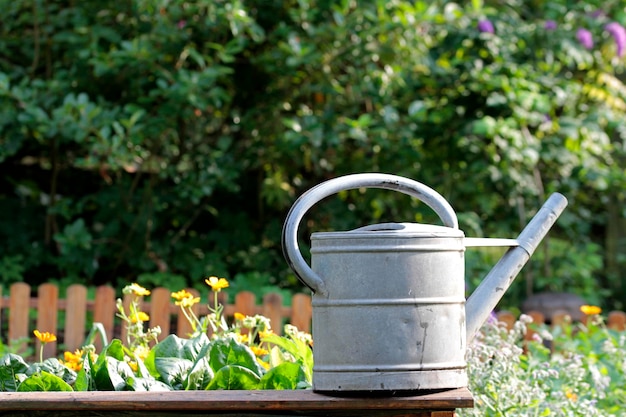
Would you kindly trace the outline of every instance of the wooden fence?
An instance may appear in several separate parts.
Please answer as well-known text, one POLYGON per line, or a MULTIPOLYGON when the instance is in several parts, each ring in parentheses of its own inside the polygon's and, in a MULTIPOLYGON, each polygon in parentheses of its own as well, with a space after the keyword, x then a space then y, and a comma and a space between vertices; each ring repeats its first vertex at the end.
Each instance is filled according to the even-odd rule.
MULTIPOLYGON (((543 313, 536 311, 530 311, 525 313, 533 319, 533 323, 541 325, 549 322, 551 326, 560 326, 569 321, 571 321, 570 316, 566 311, 558 311, 550 317, 545 317, 543 313)), ((611 311, 606 316, 606 324, 609 329, 620 331, 626 331, 626 313, 622 311, 611 311)), ((496 314, 498 320, 505 323, 510 330, 518 318, 518 316, 508 311, 501 311, 496 314)), ((529 329, 525 335, 525 340, 531 340, 535 332, 531 329, 529 329)), ((586 316, 583 316, 583 321, 586 321, 586 316)))
MULTIPOLYGON (((77 283, 68 287, 64 298, 60 298, 58 286, 48 283, 40 285, 34 295, 31 287, 25 283, 15 283, 10 287, 8 295, 0 293, 0 328, 3 342, 22 340, 34 341, 33 330, 47 331, 57 335, 59 341, 46 344, 44 348, 44 357, 59 356, 58 348, 72 351, 81 347, 93 323, 97 322, 102 324, 109 338, 125 338, 125 329, 118 317, 116 303, 118 296, 111 286, 102 286, 90 289, 77 283), (91 291, 93 297, 87 297, 91 291)), ((303 294, 294 295, 290 306, 285 306, 281 295, 276 293, 267 294, 259 306, 253 292, 244 291, 235 295, 233 303, 227 303, 224 292, 220 293, 225 315, 231 318, 236 311, 249 316, 261 314, 269 318, 274 331, 280 334, 284 323, 289 322, 303 331, 310 332, 312 312, 310 296, 303 294)), ((150 295, 144 299, 141 308, 150 315, 149 327, 161 326, 160 340, 172 333, 185 338, 191 333, 190 324, 172 300, 170 290, 160 287, 152 290, 150 295)), ((622 331, 626 330, 626 312, 612 311, 607 316, 606 324, 609 328, 622 331)), ((528 312, 535 323, 542 324, 547 320, 553 325, 558 325, 567 320, 567 312, 558 313, 548 318, 537 312, 528 312)), ((502 311, 497 314, 498 319, 511 327, 518 317, 507 311, 502 311)), ((193 306, 195 315, 201 316, 208 313, 206 300, 193 306)), ((123 296, 123 302, 127 309, 131 296, 123 296)), ((200 296, 194 289, 188 289, 195 296, 200 296)), ((41 346, 36 340, 35 347, 37 352, 41 346)), ((529 331, 525 337, 532 338, 533 332, 529 331)))
MULTIPOLYGON (((116 300, 120 297, 111 286, 101 286, 93 289, 93 300, 88 297, 89 290, 85 286, 76 284, 68 287, 64 298, 59 297, 59 289, 56 285, 47 283, 39 286, 34 297, 31 288, 27 283, 15 283, 10 287, 8 296, 0 293, 0 322, 3 333, 3 343, 25 339, 34 340, 33 329, 57 334, 57 341, 44 345, 44 357, 55 357, 59 355, 57 347, 71 351, 81 347, 93 323, 97 322, 102 324, 109 339, 116 338, 125 338, 125 329, 117 315, 116 300)), ((260 305, 256 305, 256 298, 253 293, 245 291, 235 295, 233 303, 228 303, 225 297, 221 297, 225 315, 230 318, 236 312, 251 316, 261 314, 269 318, 273 330, 280 335, 284 322, 289 322, 303 331, 310 332, 312 311, 310 296, 303 294, 297 294, 292 297, 291 306, 285 306, 281 295, 276 293, 267 294, 260 305)), ((149 327, 160 326, 162 339, 172 332, 181 337, 187 337, 191 331, 190 324, 173 301, 170 290, 160 287, 152 290, 150 295, 143 300, 141 309, 150 315, 149 327)), ((194 312, 198 316, 208 314, 206 299, 202 302, 193 306, 194 312)), ((127 295, 122 298, 125 306, 129 305, 132 296, 127 295)), ((40 346, 38 340, 34 346, 38 353, 40 346)), ((198 297, 198 292, 192 289, 187 290, 198 297)))

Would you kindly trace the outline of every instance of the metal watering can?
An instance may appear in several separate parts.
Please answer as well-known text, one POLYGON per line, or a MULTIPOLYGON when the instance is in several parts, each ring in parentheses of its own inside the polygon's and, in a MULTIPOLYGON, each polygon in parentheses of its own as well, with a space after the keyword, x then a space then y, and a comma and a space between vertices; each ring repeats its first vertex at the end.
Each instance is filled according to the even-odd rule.
POLYGON ((284 256, 298 278, 314 292, 312 329, 314 344, 313 390, 318 391, 409 391, 466 387, 468 383, 465 358, 467 344, 491 313, 509 286, 567 205, 566 197, 554 193, 516 239, 494 239, 466 238, 458 226, 456 214, 448 202, 438 193, 424 184, 400 176, 372 173, 349 175, 329 180, 307 191, 294 203, 284 223, 282 239, 284 256), (445 226, 403 223, 387 223, 362 227, 353 231, 313 233, 311 237, 311 267, 307 264, 299 250, 297 235, 299 224, 307 211, 320 200, 338 192, 358 188, 378 188, 394 190, 417 198, 433 209, 445 226), (469 298, 465 299, 464 253, 468 246, 511 246, 469 298))

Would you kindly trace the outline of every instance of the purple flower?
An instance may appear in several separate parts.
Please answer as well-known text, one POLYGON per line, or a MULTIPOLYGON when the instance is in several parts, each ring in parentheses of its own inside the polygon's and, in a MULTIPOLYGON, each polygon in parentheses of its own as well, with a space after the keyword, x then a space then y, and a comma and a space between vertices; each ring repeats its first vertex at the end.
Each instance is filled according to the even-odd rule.
POLYGON ((544 25, 544 28, 549 31, 556 30, 557 28, 557 23, 553 20, 547 20, 544 25))
POLYGON ((597 9, 589 14, 591 17, 596 18, 604 17, 605 16, 605 12, 603 10, 599 9, 597 9))
POLYGON ((180 29, 183 29, 186 25, 187 24, 186 20, 181 20, 177 23, 177 27, 180 29))
POLYGON ((611 35, 613 37, 616 44, 617 52, 617 56, 620 57, 624 54, 624 51, 626 47, 626 29, 617 22, 611 22, 605 26, 605 30, 607 30, 611 35))
POLYGON ((482 33, 494 33, 495 31, 492 22, 486 19, 483 19, 478 22, 477 26, 478 30, 482 33))
POLYGON ((580 44, 587 49, 592 49, 594 44, 592 35, 590 31, 583 28, 579 28, 576 33, 576 37, 580 44))

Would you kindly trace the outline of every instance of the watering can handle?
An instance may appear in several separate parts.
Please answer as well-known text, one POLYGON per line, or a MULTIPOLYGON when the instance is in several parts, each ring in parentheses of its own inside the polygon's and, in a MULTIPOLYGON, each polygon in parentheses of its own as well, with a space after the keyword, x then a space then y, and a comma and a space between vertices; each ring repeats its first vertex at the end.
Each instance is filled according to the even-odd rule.
POLYGON ((325 198, 341 191, 360 188, 376 188, 394 190, 417 198, 434 210, 441 219, 445 226, 458 229, 458 222, 457 217, 452 207, 439 193, 427 186, 416 181, 402 177, 393 175, 376 173, 363 173, 343 176, 326 181, 312 188, 299 197, 289 211, 282 230, 282 238, 283 254, 291 268, 301 281, 313 291, 322 295, 326 294, 325 284, 321 278, 312 270, 304 259, 299 249, 297 233, 299 225, 306 212, 315 204, 325 198))

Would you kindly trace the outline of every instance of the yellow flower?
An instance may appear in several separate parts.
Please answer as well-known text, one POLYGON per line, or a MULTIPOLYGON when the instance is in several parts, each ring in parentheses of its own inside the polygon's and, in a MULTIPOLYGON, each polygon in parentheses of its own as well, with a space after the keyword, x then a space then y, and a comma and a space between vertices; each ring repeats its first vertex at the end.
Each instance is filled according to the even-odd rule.
POLYGON ((191 293, 186 290, 182 289, 184 290, 179 290, 181 291, 171 293, 171 297, 178 301, 181 301, 185 299, 193 296, 191 293))
POLYGON ((75 371, 80 371, 82 368, 84 351, 77 349, 74 353, 67 351, 64 352, 64 359, 65 360, 61 361, 64 366, 75 371))
POLYGON ((577 401, 577 394, 570 389, 568 388, 565 393, 566 396, 569 400, 573 402, 577 401))
POLYGON ((269 329, 271 330, 261 331, 259 332, 259 336, 261 340, 262 340, 270 336, 274 335, 274 334, 273 330, 269 329))
POLYGON ((244 344, 248 342, 249 338, 247 334, 245 334, 235 333, 234 336, 235 340, 240 343, 242 343, 244 344))
POLYGON ((149 315, 142 311, 139 311, 129 317, 132 323, 145 322, 149 321, 150 319, 149 315))
POLYGON ((138 365, 137 361, 131 360, 127 362, 130 368, 131 368, 133 372, 137 372, 138 369, 138 365))
POLYGON ((586 315, 597 315, 601 313, 602 311, 600 307, 591 305, 583 305, 580 307, 580 311, 586 315))
POLYGON ((250 346, 250 348, 255 355, 259 357, 262 356, 266 355, 270 352, 268 350, 255 346, 250 346))
POLYGON ((182 300, 178 301, 175 302, 175 305, 180 306, 184 308, 188 308, 191 307, 199 302, 200 302, 200 297, 193 297, 190 293, 190 297, 184 298, 182 300))
POLYGON ((244 314, 237 312, 234 313, 234 318, 236 321, 240 321, 244 320, 246 316, 244 314))
POLYGON ((150 295, 150 291, 148 290, 136 283, 127 286, 123 289, 123 293, 126 294, 134 294, 138 296, 145 296, 150 295))
POLYGON ((224 278, 219 278, 215 276, 212 276, 207 279, 205 279, 206 284, 210 286, 213 291, 218 292, 225 288, 229 287, 229 285, 228 281, 224 278))
POLYGON ((43 333, 38 330, 34 330, 34 334, 39 341, 44 344, 47 343, 56 341, 57 339, 56 335, 53 334, 48 332, 43 332, 43 333))

